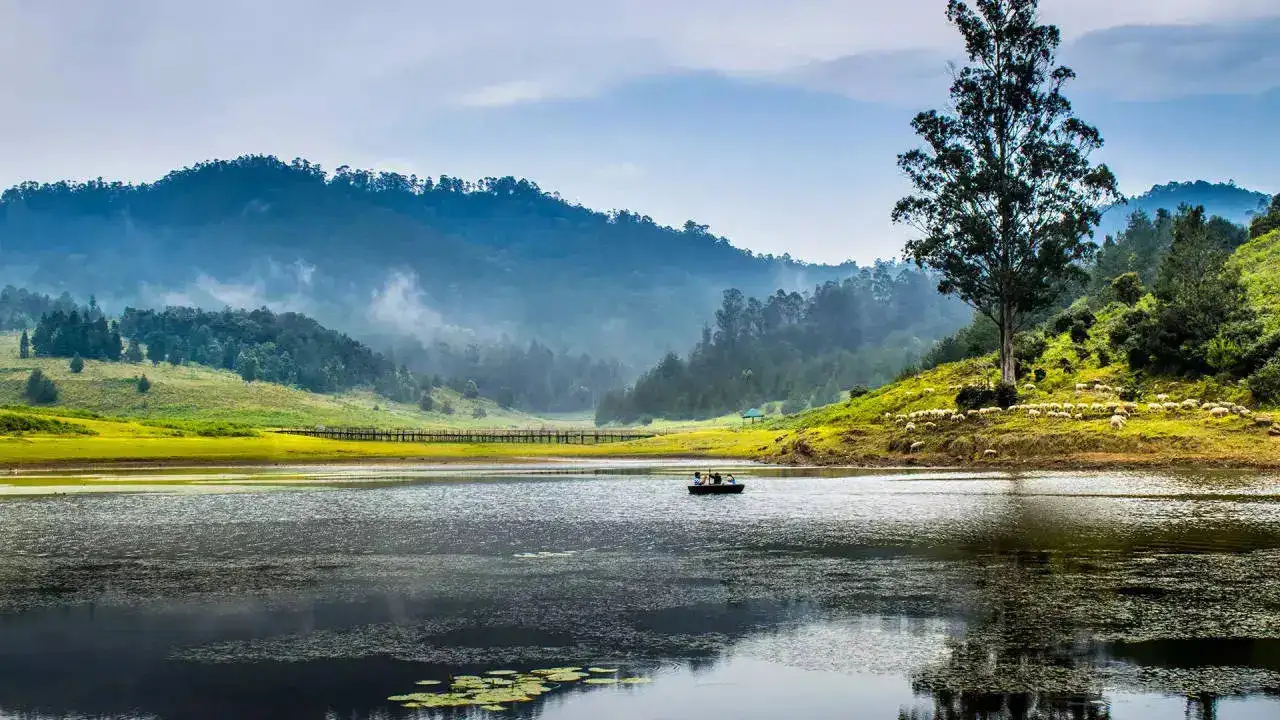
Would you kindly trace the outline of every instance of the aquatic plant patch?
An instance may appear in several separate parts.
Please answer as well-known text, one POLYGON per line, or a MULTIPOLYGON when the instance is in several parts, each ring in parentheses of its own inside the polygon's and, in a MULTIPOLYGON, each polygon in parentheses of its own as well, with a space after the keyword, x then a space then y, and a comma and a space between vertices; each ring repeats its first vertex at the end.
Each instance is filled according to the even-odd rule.
POLYGON ((415 685, 427 687, 440 686, 438 691, 422 691, 389 696, 388 700, 399 704, 406 709, 438 709, 472 707, 494 712, 505 711, 516 704, 530 702, 561 687, 576 683, 601 686, 622 684, 637 685, 651 682, 651 678, 636 676, 620 678, 602 676, 609 674, 617 674, 619 670, 592 666, 587 672, 581 666, 564 666, 552 668, 535 669, 527 672, 505 669, 488 670, 479 675, 457 675, 446 681, 428 679, 417 681, 415 685))

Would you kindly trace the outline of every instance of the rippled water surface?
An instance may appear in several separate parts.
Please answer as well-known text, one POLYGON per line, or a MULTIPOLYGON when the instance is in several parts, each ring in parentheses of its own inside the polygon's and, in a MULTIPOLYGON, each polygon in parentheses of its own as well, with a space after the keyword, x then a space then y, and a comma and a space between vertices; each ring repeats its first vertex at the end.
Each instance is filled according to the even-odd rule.
POLYGON ((269 475, 168 473, 147 478, 97 478, 97 487, 159 489, 163 492, 23 494, 59 486, 60 480, 17 481, 0 500, 0 718, 382 718, 491 716, 485 709, 407 709, 387 697, 445 689, 414 682, 489 671, 598 666, 645 684, 562 683, 528 703, 505 703, 498 717, 585 718, 1234 718, 1280 718, 1280 477, 1236 474, 1054 474, 882 473, 746 469, 741 496, 690 497, 684 489, 687 467, 614 468, 272 471, 269 475))

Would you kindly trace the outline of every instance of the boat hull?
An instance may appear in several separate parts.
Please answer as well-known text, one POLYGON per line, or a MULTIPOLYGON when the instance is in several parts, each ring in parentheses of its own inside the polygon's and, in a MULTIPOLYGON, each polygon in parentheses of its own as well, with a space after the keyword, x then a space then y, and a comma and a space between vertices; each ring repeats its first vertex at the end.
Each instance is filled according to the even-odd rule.
POLYGON ((690 494, 697 495, 724 494, 737 494, 743 492, 745 485, 741 484, 734 484, 732 485, 723 484, 719 485, 692 485, 688 486, 690 494))

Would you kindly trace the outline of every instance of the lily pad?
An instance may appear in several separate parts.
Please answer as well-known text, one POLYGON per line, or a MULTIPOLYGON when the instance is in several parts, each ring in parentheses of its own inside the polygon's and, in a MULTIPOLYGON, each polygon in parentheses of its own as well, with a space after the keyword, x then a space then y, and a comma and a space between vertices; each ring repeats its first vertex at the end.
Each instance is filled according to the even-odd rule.
POLYGON ((491 712, 501 712, 506 710, 505 706, 497 705, 484 705, 479 708, 491 712))
POLYGON ((485 675, 496 676, 500 676, 519 675, 518 671, 512 670, 492 670, 486 672, 485 675))
POLYGON ((616 678, 590 678, 585 680, 585 684, 604 685, 615 684, 619 682, 616 678))
POLYGON ((647 684, 652 682, 651 678, 643 677, 627 677, 619 680, 620 683, 627 684, 647 684))
POLYGON ((619 669, 615 668, 611 669, 607 668, 595 667, 588 668, 588 672, 595 673, 617 673, 619 669))
POLYGON ((441 685, 443 681, 435 680, 419 680, 421 681, 416 681, 416 685, 424 686, 428 686, 441 685))
POLYGON ((587 677, 585 674, 576 672, 567 672, 563 673, 559 673, 546 676, 547 681, 562 683, 574 682, 587 677))

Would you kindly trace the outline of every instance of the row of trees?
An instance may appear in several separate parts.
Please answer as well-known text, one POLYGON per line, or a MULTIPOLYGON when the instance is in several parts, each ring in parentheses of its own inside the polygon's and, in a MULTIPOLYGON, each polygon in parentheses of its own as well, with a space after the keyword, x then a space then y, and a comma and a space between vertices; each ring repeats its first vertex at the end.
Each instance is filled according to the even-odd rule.
MULTIPOLYGON (((54 357, 78 357, 114 361, 120 361, 124 352, 121 335, 117 324, 109 321, 94 306, 82 313, 77 309, 66 311, 59 309, 41 316, 30 339, 30 350, 39 356, 54 357)), ((20 342, 20 353, 27 346, 27 336, 25 329, 20 342)))
POLYGON ((736 288, 725 292, 713 326, 705 328, 702 339, 684 359, 672 352, 627 390, 606 394, 597 409, 597 423, 621 422, 628 423, 655 417, 694 418, 717 416, 770 400, 783 399, 786 412, 835 401, 844 387, 879 384, 893 378, 904 365, 915 362, 937 336, 964 319, 963 306, 933 292, 934 279, 928 273, 881 262, 841 282, 827 282, 804 294, 779 291, 763 300, 748 298, 736 288))
POLYGON ((260 380, 295 385, 316 392, 333 392, 364 385, 375 385, 387 375, 393 375, 399 371, 387 358, 345 335, 324 327, 309 317, 296 313, 275 313, 266 309, 211 312, 193 308, 171 307, 161 311, 126 308, 119 322, 119 331, 133 342, 146 345, 146 358, 154 363, 167 362, 174 364, 194 363, 236 371, 247 380, 260 380))

